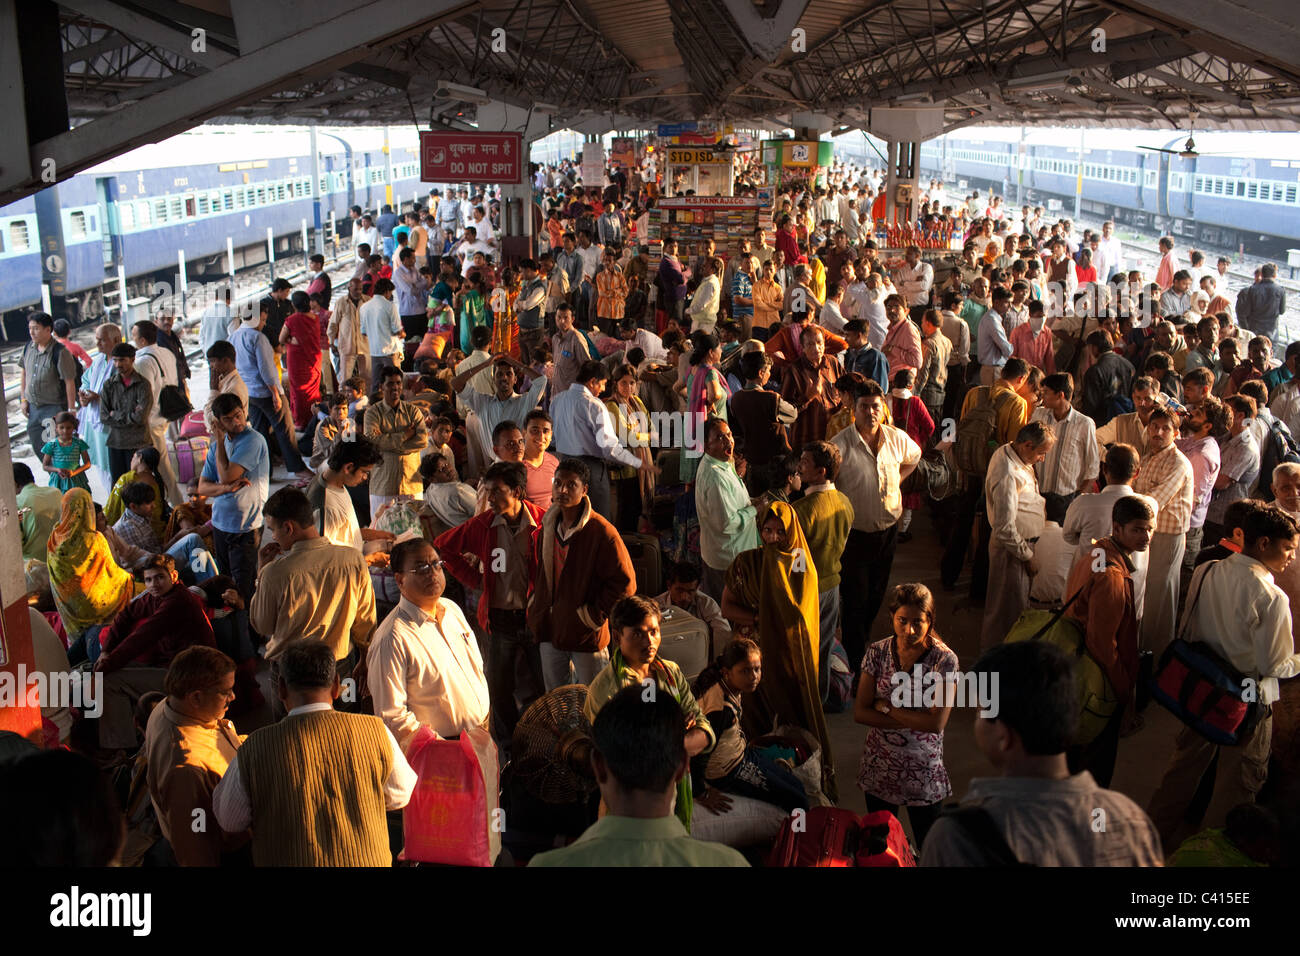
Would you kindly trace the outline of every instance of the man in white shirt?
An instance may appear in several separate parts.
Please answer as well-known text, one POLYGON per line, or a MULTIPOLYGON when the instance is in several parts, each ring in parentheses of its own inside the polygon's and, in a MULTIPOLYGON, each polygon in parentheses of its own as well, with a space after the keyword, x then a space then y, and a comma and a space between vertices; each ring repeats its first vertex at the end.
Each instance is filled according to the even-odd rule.
MULTIPOLYGON (((1117 499, 1133 496, 1140 498, 1152 509, 1153 516, 1158 516, 1158 503, 1147 495, 1139 495, 1132 490, 1131 483, 1139 468, 1139 454, 1133 446, 1122 443, 1113 443, 1108 449, 1102 466, 1106 484, 1100 492, 1093 494, 1080 494, 1068 507, 1063 525, 1063 537, 1066 543, 1077 546, 1071 566, 1091 551, 1097 542, 1108 536, 1113 526, 1112 509, 1117 499)), ((1135 616, 1140 621, 1143 615, 1146 576, 1149 558, 1147 550, 1131 552, 1129 556, 1134 568, 1131 574, 1134 590, 1135 616)))
POLYGON ((233 324, 238 327, 237 321, 233 315, 231 308, 231 289, 227 286, 220 297, 216 297, 206 308, 200 320, 200 346, 205 353, 215 342, 228 340, 233 324))
POLYGON ((135 369, 149 384, 153 398, 148 425, 152 444, 159 452, 161 476, 164 482, 164 491, 174 506, 187 501, 187 496, 178 486, 175 471, 168 454, 166 435, 169 422, 161 413, 160 395, 163 387, 180 385, 175 357, 169 350, 157 344, 158 328, 152 321, 142 320, 133 324, 130 330, 137 350, 135 369))
MULTIPOLYGON (((358 436, 350 441, 339 441, 305 492, 312 507, 318 533, 332 544, 353 548, 365 555, 365 541, 391 542, 396 537, 392 532, 361 527, 348 489, 359 487, 367 482, 374 467, 382 462, 382 453, 366 438, 358 436)), ((384 562, 386 556, 382 550, 366 555, 367 563, 384 562)))
POLYGON ((918 246, 912 245, 905 249, 905 265, 898 270, 896 277, 900 293, 904 296, 914 323, 918 323, 929 302, 929 293, 934 281, 933 267, 927 262, 921 261, 921 251, 918 246))
POLYGON ((981 631, 981 650, 987 650, 1001 643, 1028 604, 1031 578, 1039 571, 1033 548, 1045 524, 1044 500, 1038 491, 1034 467, 1045 458, 1055 441, 1055 432, 1041 422, 1033 421, 1021 428, 1015 440, 1000 447, 992 456, 984 482, 986 511, 991 528, 986 606, 981 631))
POLYGON ((859 319, 867 323, 868 343, 874 348, 879 349, 883 346, 890 325, 884 304, 885 299, 889 293, 885 288, 882 278, 878 273, 867 273, 862 281, 851 283, 845 295, 845 319, 859 319), (852 293, 851 305, 847 293, 852 293))
POLYGON ((1040 491, 1044 498, 1046 520, 1063 524, 1069 504, 1081 493, 1090 487, 1097 476, 1100 465, 1095 423, 1072 406, 1073 380, 1069 373, 1056 373, 1043 379, 1041 387, 1041 404, 1033 413, 1031 421, 1041 422, 1055 433, 1056 440, 1036 470, 1040 491))
POLYGON ((603 363, 595 359, 584 362, 577 374, 577 379, 566 391, 553 396, 551 410, 557 453, 562 457, 579 457, 586 463, 591 472, 588 493, 592 509, 610 522, 614 516, 611 506, 609 469, 611 464, 629 466, 635 468, 649 467, 655 475, 660 469, 646 463, 624 445, 614 427, 609 411, 599 397, 604 390, 608 374, 603 363))
POLYGON ((1114 221, 1107 221, 1103 223, 1101 237, 1098 248, 1098 258, 1094 260, 1094 264, 1097 268, 1099 281, 1108 282, 1115 274, 1125 272, 1125 260, 1121 241, 1114 234, 1114 221))
POLYGON ((843 332, 846 322, 841 306, 844 299, 844 290, 839 282, 833 281, 827 284, 827 300, 822 306, 818 318, 818 324, 827 329, 838 334, 843 332))
POLYGON ((369 343, 370 365, 370 387, 372 391, 378 389, 380 382, 380 372, 385 366, 394 365, 400 368, 404 356, 397 344, 404 334, 397 305, 394 299, 395 286, 390 279, 380 278, 374 284, 372 298, 364 303, 359 310, 361 330, 369 343))
POLYGON ((367 246, 366 252, 372 254, 381 249, 379 229, 374 224, 372 218, 368 215, 364 215, 360 218, 358 227, 354 233, 355 247, 358 251, 358 256, 364 266, 365 259, 361 259, 362 254, 361 245, 367 246))
POLYGON ((237 368, 235 347, 227 340, 220 340, 206 351, 210 374, 210 386, 209 395, 203 411, 209 434, 215 434, 217 421, 212 412, 212 405, 218 395, 229 392, 238 396, 246 410, 249 406, 249 392, 237 368))
POLYGON ((490 695, 478 642, 459 606, 443 597, 446 581, 444 565, 433 545, 419 538, 395 545, 390 560, 401 596, 398 606, 376 629, 367 653, 368 677, 376 714, 403 748, 408 751, 421 731, 429 731, 438 739, 468 737, 482 771, 487 797, 487 817, 484 821, 492 840, 491 858, 499 851, 499 833, 489 825, 497 803, 498 783, 498 754, 489 727, 490 695))
POLYGON ((692 331, 703 331, 712 333, 717 323, 720 304, 720 283, 719 274, 722 270, 722 259, 714 257, 701 259, 699 266, 701 280, 687 309, 687 313, 690 318, 692 331))
POLYGON ((1296 554, 1298 527, 1293 517, 1273 504, 1250 513, 1243 522, 1243 550, 1222 560, 1203 563, 1193 576, 1179 631, 1186 641, 1201 641, 1250 681, 1263 715, 1235 746, 1216 746, 1187 725, 1181 729, 1163 779, 1147 808, 1167 848, 1178 846, 1181 838, 1202 828, 1194 822, 1189 830, 1184 816, 1217 752, 1218 760, 1212 794, 1202 825, 1221 828, 1230 809, 1242 803, 1253 803, 1268 774, 1273 725, 1271 706, 1279 697, 1278 680, 1300 675, 1300 654, 1295 652, 1292 634, 1292 610, 1285 592, 1275 584, 1274 576, 1284 573, 1296 554))
POLYGON ((840 449, 841 465, 834 484, 850 500, 855 517, 842 555, 840 591, 843 643, 851 667, 857 670, 863 658, 874 620, 884 600, 897 545, 899 522, 903 514, 901 484, 915 469, 921 457, 921 449, 905 432, 885 423, 886 408, 884 392, 874 379, 859 387, 853 398, 854 425, 837 433, 830 442, 840 449))

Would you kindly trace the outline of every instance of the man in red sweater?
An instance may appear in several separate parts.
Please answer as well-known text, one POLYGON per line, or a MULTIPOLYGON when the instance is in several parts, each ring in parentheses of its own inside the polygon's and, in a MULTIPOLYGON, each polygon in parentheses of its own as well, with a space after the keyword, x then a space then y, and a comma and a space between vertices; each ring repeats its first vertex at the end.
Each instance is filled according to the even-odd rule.
POLYGON ((544 693, 540 652, 527 626, 526 611, 538 577, 537 541, 542 523, 543 511, 526 498, 527 475, 523 464, 498 460, 487 469, 483 481, 490 509, 441 535, 433 542, 448 571, 469 589, 481 592, 477 610, 478 626, 489 633, 485 667, 490 700, 493 737, 500 748, 507 751, 521 710, 516 706, 516 696, 525 708, 544 693))
POLYGON ((102 652, 95 664, 95 671, 105 674, 103 712, 99 727, 100 747, 107 750, 134 748, 136 741, 133 719, 134 707, 141 696, 151 691, 163 692, 167 668, 179 652, 193 645, 216 646, 213 629, 204 611, 202 601, 179 583, 174 560, 166 554, 159 554, 150 559, 142 568, 146 592, 129 603, 100 635, 102 652))

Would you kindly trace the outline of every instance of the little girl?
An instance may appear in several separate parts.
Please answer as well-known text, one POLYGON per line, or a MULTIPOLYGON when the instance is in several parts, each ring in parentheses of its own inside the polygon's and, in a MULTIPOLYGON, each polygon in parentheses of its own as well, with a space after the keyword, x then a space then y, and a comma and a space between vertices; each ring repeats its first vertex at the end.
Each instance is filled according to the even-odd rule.
POLYGON ((933 672, 931 680, 957 674, 958 658, 942 641, 934 627, 934 599, 929 589, 919 583, 897 585, 888 606, 894 634, 869 646, 864 657, 854 711, 855 722, 869 726, 864 744, 858 782, 865 795, 868 812, 886 809, 898 816, 901 807, 906 805, 917 851, 942 808, 942 801, 952 794, 950 782, 943 760, 943 734, 953 703, 946 693, 935 706, 924 707, 926 675, 933 672), (914 668, 921 672, 922 680, 915 680, 914 668), (895 691, 907 692, 896 702, 895 691))
POLYGON ((85 472, 90 464, 89 445, 76 434, 78 423, 77 417, 71 412, 65 411, 59 413, 54 420, 57 439, 47 442, 41 449, 44 467, 50 474, 49 485, 65 492, 72 488, 82 488, 91 491, 85 472))
POLYGON ((761 679, 762 659, 759 644, 747 638, 737 636, 727 646, 720 657, 698 677, 694 689, 701 708, 717 735, 717 743, 711 752, 700 756, 693 762, 692 773, 700 766, 699 777, 708 784, 708 789, 696 802, 716 812, 725 812, 732 805, 725 793, 733 793, 776 805, 788 810, 808 808, 805 787, 790 771, 748 744, 741 726, 742 694, 756 692, 761 679))

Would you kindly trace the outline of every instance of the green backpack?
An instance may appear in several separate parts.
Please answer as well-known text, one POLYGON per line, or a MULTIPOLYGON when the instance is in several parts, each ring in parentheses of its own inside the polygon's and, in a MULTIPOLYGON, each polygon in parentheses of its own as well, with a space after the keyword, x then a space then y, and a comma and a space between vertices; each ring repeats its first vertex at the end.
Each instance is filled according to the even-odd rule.
POLYGON ((1027 608, 1004 638, 1005 642, 1042 640, 1059 648, 1074 660, 1080 707, 1079 720, 1074 743, 1086 746, 1099 736, 1114 715, 1120 702, 1105 672, 1087 650, 1084 629, 1076 619, 1065 616, 1065 612, 1083 592, 1081 588, 1057 612, 1027 608))
POLYGON ((994 401, 991 397, 991 386, 979 386, 976 403, 958 423, 953 450, 953 457, 958 469, 964 474, 983 477, 986 473, 992 456, 999 446, 996 437, 997 413, 1004 400, 1010 400, 1012 392, 1003 390, 994 401))

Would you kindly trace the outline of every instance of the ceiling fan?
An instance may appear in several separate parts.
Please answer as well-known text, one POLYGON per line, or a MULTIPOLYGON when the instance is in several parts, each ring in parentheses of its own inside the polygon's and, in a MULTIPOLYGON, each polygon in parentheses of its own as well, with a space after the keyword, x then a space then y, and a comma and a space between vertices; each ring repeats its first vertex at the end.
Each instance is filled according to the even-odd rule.
POLYGON ((1228 155, 1224 154, 1204 153, 1197 150, 1194 138, 1194 129, 1199 115, 1197 111, 1191 109, 1188 114, 1189 128, 1189 136, 1184 145, 1182 150, 1158 147, 1138 146, 1139 149, 1167 153, 1185 159, 1194 159, 1203 155, 1228 155))

